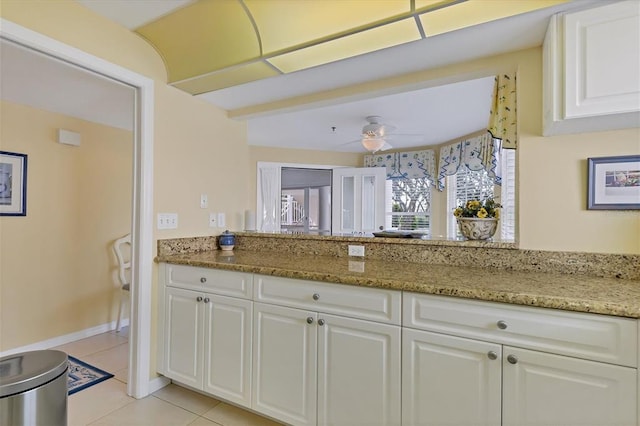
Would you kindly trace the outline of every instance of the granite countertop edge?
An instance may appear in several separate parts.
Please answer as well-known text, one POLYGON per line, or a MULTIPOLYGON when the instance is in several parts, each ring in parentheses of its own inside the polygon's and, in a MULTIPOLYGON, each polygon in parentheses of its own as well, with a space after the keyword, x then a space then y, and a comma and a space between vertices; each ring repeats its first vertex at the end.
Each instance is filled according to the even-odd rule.
POLYGON ((155 260, 159 262, 252 273, 290 278, 387 289, 529 306, 634 318, 640 318, 640 281, 538 272, 505 271, 497 269, 424 264, 401 264, 376 260, 358 260, 325 256, 280 256, 272 253, 240 251, 225 253, 219 250, 203 252, 158 256, 155 260))

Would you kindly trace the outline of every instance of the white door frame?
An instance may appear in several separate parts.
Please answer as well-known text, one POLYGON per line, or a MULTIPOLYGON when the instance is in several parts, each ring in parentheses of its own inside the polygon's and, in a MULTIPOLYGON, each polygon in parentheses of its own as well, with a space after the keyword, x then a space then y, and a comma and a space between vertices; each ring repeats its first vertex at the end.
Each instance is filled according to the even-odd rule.
POLYGON ((150 393, 151 311, 151 300, 153 253, 153 131, 154 84, 153 80, 124 68, 11 22, 0 18, 0 37, 44 53, 67 62, 132 86, 136 91, 136 116, 134 132, 134 155, 132 217, 132 279, 134 284, 131 289, 130 341, 128 394, 136 398, 143 398, 150 393))

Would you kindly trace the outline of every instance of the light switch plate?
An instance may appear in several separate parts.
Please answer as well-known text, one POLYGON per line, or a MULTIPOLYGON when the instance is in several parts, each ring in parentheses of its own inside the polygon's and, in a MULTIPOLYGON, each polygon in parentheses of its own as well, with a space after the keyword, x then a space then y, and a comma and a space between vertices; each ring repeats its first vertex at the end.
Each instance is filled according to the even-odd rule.
POLYGON ((178 213, 159 213, 157 217, 157 229, 161 230, 162 229, 178 229, 178 213))
POLYGON ((225 223, 226 223, 225 218, 225 213, 218 213, 217 217, 218 221, 218 222, 217 226, 222 228, 222 227, 226 226, 225 223))
POLYGON ((207 194, 201 194, 200 203, 200 208, 204 209, 208 207, 208 198, 207 194))

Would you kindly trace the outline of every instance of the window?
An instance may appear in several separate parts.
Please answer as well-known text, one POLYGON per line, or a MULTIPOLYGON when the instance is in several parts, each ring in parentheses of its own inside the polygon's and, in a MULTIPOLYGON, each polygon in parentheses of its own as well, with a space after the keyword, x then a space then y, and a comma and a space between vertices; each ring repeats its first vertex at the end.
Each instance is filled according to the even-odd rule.
MULTIPOLYGON (((515 150, 502 150, 501 159, 502 185, 495 185, 485 170, 473 171, 462 165, 455 175, 447 177, 448 195, 447 193, 448 206, 447 211, 452 212, 454 208, 470 200, 482 200, 491 197, 503 206, 500 212, 500 235, 502 240, 515 240, 515 150)), ((456 237, 460 236, 455 218, 450 214, 447 218, 448 237, 456 237)))
POLYGON ((402 179, 391 179, 386 181, 387 196, 385 224, 387 229, 429 231, 431 204, 431 181, 427 178, 406 178, 402 179))

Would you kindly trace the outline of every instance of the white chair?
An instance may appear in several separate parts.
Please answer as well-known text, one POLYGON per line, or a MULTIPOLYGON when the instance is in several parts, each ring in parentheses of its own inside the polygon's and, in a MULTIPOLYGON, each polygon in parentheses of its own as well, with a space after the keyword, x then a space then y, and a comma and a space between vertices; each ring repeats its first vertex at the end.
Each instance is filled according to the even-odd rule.
POLYGON ((131 234, 128 234, 114 241, 113 249, 118 265, 118 277, 121 287, 121 299, 118 314, 116 328, 116 332, 119 332, 121 328, 121 320, 123 312, 123 307, 130 293, 130 277, 131 261, 125 259, 125 255, 130 258, 131 248, 131 234))

